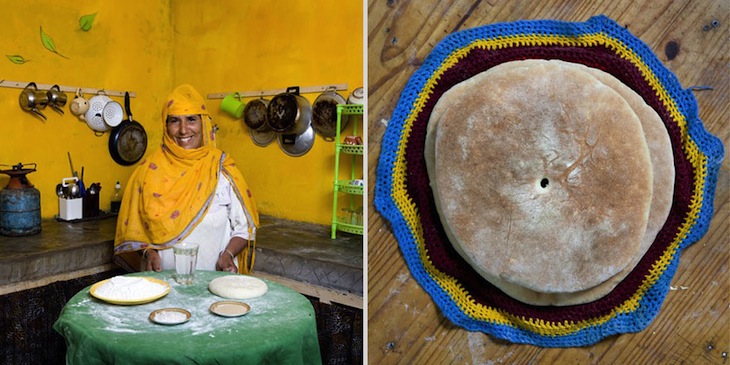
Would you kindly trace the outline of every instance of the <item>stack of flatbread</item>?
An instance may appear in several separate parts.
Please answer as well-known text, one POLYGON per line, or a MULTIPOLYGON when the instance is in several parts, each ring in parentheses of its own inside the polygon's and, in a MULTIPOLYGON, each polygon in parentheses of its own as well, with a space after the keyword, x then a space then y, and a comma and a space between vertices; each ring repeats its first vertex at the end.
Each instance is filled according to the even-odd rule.
POLYGON ((503 63, 454 86, 441 97, 430 115, 424 152, 435 203, 444 229, 454 248, 478 274, 513 298, 532 305, 569 305, 587 303, 605 296, 629 274, 652 244, 669 213, 674 187, 673 155, 668 134, 660 117, 638 94, 608 73, 582 65, 556 60, 524 60, 503 63))

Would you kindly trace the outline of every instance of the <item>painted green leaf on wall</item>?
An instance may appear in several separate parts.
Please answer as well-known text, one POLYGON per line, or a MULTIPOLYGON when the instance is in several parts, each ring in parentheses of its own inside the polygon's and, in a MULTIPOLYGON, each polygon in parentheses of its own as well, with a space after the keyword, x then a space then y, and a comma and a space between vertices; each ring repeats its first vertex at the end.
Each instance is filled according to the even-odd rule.
POLYGON ((24 57, 20 55, 6 55, 6 56, 12 63, 19 64, 23 64, 31 60, 28 60, 24 59, 24 57))
POLYGON ((93 14, 84 15, 79 19, 79 23, 80 27, 83 31, 88 31, 91 29, 97 13, 93 13, 93 14))
POLYGON ((40 34, 42 42, 45 48, 52 52, 57 54, 62 57, 68 59, 67 57, 59 53, 56 49, 55 44, 52 38, 47 34, 43 31, 42 26, 40 28, 40 34))

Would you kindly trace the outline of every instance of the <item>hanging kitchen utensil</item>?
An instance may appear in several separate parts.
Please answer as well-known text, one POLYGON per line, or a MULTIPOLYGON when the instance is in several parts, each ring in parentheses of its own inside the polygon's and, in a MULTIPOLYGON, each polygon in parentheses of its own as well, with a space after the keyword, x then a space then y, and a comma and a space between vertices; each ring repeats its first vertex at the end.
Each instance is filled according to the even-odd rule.
POLYGON ((84 98, 82 94, 81 89, 78 89, 73 100, 70 102, 69 108, 72 114, 78 116, 81 120, 85 120, 85 114, 89 108, 89 104, 88 100, 84 98))
POLYGON ((243 115, 245 124, 251 129, 264 131, 265 130, 270 129, 267 118, 267 109, 270 101, 262 98, 257 99, 249 102, 245 105, 243 115))
POLYGON ((357 88, 351 92, 347 99, 347 104, 364 104, 364 91, 363 87, 359 87, 357 88))
POLYGON ((253 141, 257 146, 264 147, 276 140, 277 134, 270 126, 268 122, 267 109, 270 102, 268 99, 260 98, 246 104, 244 111, 244 122, 249 128, 249 132, 253 141))
POLYGON ((102 91, 99 91, 98 93, 89 99, 89 108, 85 114, 85 119, 87 124, 95 133, 95 135, 100 136, 105 132, 109 131, 111 127, 104 122, 103 114, 106 104, 113 100, 102 91))
MULTIPOLYGON (((346 104, 345 98, 336 92, 336 86, 330 86, 316 98, 312 106, 312 125, 316 133, 323 137, 328 142, 334 141, 336 135, 337 117, 337 110, 336 106, 339 104, 346 104)), ((347 125, 347 120, 343 119, 340 124, 340 131, 344 130, 347 125)))
POLYGON ((117 101, 110 101, 104 106, 102 114, 104 122, 109 126, 113 128, 117 126, 121 123, 124 118, 124 113, 121 105, 117 101))
POLYGON ((315 133, 313 127, 310 125, 304 133, 300 134, 279 134, 278 139, 279 146, 284 152, 286 154, 293 157, 298 157, 303 155, 310 151, 313 146, 315 139, 315 133))
POLYGON ((249 130, 252 140, 257 146, 264 147, 272 143, 277 137, 277 133, 270 128, 264 131, 261 131, 250 129, 249 130))
POLYGON ((24 164, 20 163, 9 169, 0 170, 0 173, 9 175, 10 179, 4 189, 0 191, 0 234, 6 236, 25 236, 35 234, 41 232, 40 193, 29 181, 26 176, 29 173, 36 171, 36 163, 24 164), (27 167, 33 164, 32 168, 27 167))
POLYGON ((64 113, 62 107, 66 105, 67 101, 67 97, 65 93, 61 91, 59 85, 53 85, 47 92, 48 101, 48 105, 53 109, 63 115, 64 113))
MULTIPOLYGON (((364 91, 363 87, 358 87, 350 93, 347 99, 347 104, 358 104, 363 105, 365 101, 364 96, 364 91)), ((342 117, 344 123, 347 123, 344 125, 350 125, 351 121, 357 119, 362 118, 362 115, 349 114, 342 117)))
POLYGON ((267 110, 267 118, 269 125, 274 131, 286 134, 302 134, 309 128, 311 121, 311 105, 307 99, 299 95, 299 86, 287 88, 287 92, 276 95, 269 103, 267 110))
POLYGON ((44 91, 39 91, 35 83, 36 82, 30 82, 22 91, 19 97, 19 104, 24 111, 29 111, 42 118, 44 121, 47 120, 46 116, 40 112, 48 103, 48 94, 44 91))
POLYGON ((128 118, 120 123, 119 126, 113 128, 109 140, 109 148, 110 154, 114 161, 123 166, 129 166, 139 161, 145 153, 147 146, 147 135, 145 130, 142 125, 133 119, 131 110, 129 93, 125 91, 124 105, 128 118))

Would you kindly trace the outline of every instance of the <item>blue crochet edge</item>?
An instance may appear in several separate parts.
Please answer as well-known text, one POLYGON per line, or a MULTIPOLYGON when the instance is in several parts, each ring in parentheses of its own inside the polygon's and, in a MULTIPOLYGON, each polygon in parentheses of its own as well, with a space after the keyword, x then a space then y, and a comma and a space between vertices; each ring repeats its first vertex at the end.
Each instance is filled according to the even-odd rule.
POLYGON ((388 220, 411 272, 417 281, 429 294, 445 316, 455 324, 471 331, 480 331, 508 341, 547 347, 571 347, 592 345, 611 335, 643 331, 657 315, 669 290, 670 284, 678 266, 681 250, 702 238, 707 231, 714 209, 713 203, 718 171, 724 155, 724 148, 721 141, 706 130, 698 116, 698 105, 691 90, 682 89, 677 77, 663 65, 646 44, 607 16, 598 15, 583 23, 548 20, 520 21, 512 23, 498 23, 465 30, 451 34, 438 43, 422 65, 410 78, 402 92, 384 135, 377 170, 374 203, 377 210, 388 220), (449 295, 426 271, 421 261, 414 235, 391 195, 396 154, 404 130, 405 120, 413 111, 413 103, 429 78, 452 52, 466 46, 475 40, 513 34, 516 27, 532 34, 551 35, 558 34, 575 35, 603 33, 628 45, 656 75, 687 120, 688 132, 691 138, 708 158, 706 165, 707 174, 703 194, 703 203, 698 216, 667 268, 641 298, 639 307, 631 313, 622 313, 602 324, 582 329, 572 334, 560 336, 546 336, 516 327, 475 320, 463 313, 449 295))

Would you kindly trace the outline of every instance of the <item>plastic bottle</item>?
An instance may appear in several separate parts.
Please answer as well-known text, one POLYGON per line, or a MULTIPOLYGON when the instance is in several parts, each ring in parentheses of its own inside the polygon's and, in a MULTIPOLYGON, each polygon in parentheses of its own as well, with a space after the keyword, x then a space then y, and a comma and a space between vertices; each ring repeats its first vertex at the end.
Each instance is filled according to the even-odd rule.
POLYGON ((114 213, 118 213, 120 209, 122 197, 121 185, 119 181, 116 182, 116 183, 114 192, 111 199, 111 212, 114 213))

